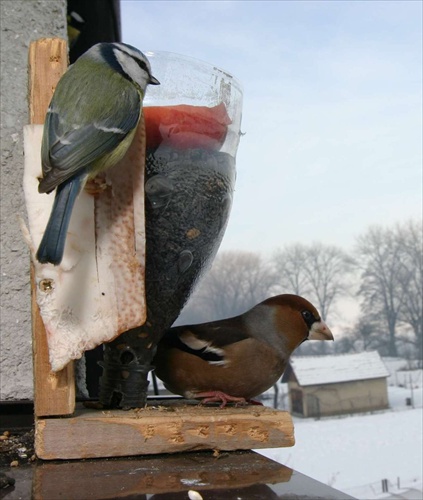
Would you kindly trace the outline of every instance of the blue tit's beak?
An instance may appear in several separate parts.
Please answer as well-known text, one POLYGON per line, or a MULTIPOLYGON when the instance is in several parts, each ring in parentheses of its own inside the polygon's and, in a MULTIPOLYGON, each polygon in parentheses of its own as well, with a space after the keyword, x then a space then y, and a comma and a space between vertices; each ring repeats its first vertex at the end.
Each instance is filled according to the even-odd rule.
POLYGON ((151 75, 148 83, 152 85, 160 85, 160 83, 155 77, 151 75))

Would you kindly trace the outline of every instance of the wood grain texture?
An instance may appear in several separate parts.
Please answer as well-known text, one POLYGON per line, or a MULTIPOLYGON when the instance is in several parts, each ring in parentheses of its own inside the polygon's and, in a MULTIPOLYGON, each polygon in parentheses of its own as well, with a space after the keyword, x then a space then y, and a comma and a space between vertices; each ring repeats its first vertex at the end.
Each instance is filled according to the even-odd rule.
POLYGON ((289 413, 264 407, 253 406, 217 408, 179 403, 162 406, 151 406, 144 409, 124 411, 115 410, 105 411, 83 409, 77 410, 73 418, 38 419, 36 430, 36 443, 37 455, 43 459, 83 459, 87 458, 144 455, 213 449, 228 451, 277 447, 294 446, 293 422, 289 413))
MULTIPOLYGON (((31 292, 34 382, 34 404, 36 417, 59 415, 69 415, 73 413, 75 406, 75 388, 73 363, 69 363, 63 370, 53 374, 50 368, 46 333, 36 300, 36 295, 33 265, 31 263, 31 292)), ((28 97, 30 124, 43 124, 48 107, 55 88, 59 79, 66 70, 68 63, 66 40, 56 38, 52 39, 44 38, 31 43, 28 57, 29 75, 28 97)))
POLYGON ((65 40, 58 38, 43 38, 30 43, 28 58, 29 68, 29 118, 30 124, 43 124, 45 120, 45 116, 50 102, 56 86, 60 78, 66 70, 68 66, 68 61, 67 44, 65 40))

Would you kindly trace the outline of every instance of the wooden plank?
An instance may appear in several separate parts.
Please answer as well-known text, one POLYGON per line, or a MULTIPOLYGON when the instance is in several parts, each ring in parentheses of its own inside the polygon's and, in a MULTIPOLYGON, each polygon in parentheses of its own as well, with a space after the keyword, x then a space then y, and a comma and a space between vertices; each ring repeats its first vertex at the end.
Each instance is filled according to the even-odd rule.
MULTIPOLYGON (((33 267, 31 263, 31 295, 32 317, 33 355, 34 389, 35 416, 69 415, 73 413, 75 406, 75 387, 73 363, 69 363, 64 369, 56 373, 50 371, 46 334, 37 303, 33 267)), ((43 124, 48 107, 55 88, 59 79, 66 70, 68 63, 66 40, 55 38, 53 39, 40 39, 30 44, 28 60, 29 66, 29 93, 28 97, 30 124, 43 124)))
POLYGON ((65 40, 58 38, 43 38, 30 43, 28 59, 29 69, 29 120, 30 124, 43 124, 47 110, 56 86, 59 80, 66 70, 68 66, 68 61, 67 44, 65 40))
MULTIPOLYGON (((226 494, 224 498, 250 498, 249 488, 254 487, 257 497, 257 488, 261 485, 290 482, 293 470, 288 467, 277 463, 251 451, 243 451, 228 453, 199 452, 155 457, 142 457, 142 459, 97 460, 45 463, 34 468, 33 491, 33 499, 54 500, 58 498, 71 498, 75 500, 84 500, 88 498, 138 498, 142 495, 174 494, 178 498, 189 498, 176 494, 190 489, 207 492, 207 498, 218 498, 225 491, 237 489, 237 495, 226 494), (240 488, 246 493, 241 496, 240 488)), ((261 498, 269 498, 264 493, 261 498)), ((262 490, 266 494, 270 491, 262 490)))
POLYGON ((36 442, 37 455, 43 459, 77 459, 157 454, 209 449, 228 450, 252 449, 294 446, 293 424, 290 413, 261 406, 234 407, 230 406, 224 408, 200 406, 174 400, 159 406, 148 406, 143 409, 125 411, 113 410, 104 411, 84 409, 77 409, 74 417, 37 419, 36 442))

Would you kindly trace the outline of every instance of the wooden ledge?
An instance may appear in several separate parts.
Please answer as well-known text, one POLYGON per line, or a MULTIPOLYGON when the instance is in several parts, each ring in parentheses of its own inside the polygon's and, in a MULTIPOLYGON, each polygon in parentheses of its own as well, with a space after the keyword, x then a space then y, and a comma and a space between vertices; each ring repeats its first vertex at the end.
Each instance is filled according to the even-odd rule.
POLYGON ((145 455, 212 449, 227 451, 294 446, 294 431, 291 417, 289 412, 277 410, 262 406, 226 407, 225 408, 200 406, 181 400, 169 400, 165 402, 152 403, 143 409, 127 410, 92 410, 79 407, 72 417, 37 418, 36 425, 35 449, 38 457, 45 460, 60 459, 77 459, 145 455))

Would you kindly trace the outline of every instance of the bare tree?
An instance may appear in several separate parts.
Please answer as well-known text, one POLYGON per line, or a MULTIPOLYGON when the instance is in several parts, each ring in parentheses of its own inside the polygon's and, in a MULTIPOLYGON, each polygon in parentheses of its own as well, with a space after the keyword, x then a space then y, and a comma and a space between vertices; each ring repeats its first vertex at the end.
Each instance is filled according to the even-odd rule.
POLYGON ((285 292, 303 295, 316 305, 323 319, 327 319, 332 307, 339 298, 349 292, 350 288, 348 276, 353 270, 353 259, 341 249, 335 246, 318 243, 307 245, 297 243, 292 245, 288 245, 274 253, 273 261, 281 288, 285 292))
POLYGON ((241 314, 253 306, 271 295, 275 284, 275 276, 269 264, 265 262, 259 254, 251 252, 235 251, 225 251, 218 254, 210 270, 200 283, 198 288, 182 313, 178 323, 201 322, 219 319, 241 314))
POLYGON ((307 252, 308 248, 302 244, 296 243, 294 244, 288 245, 281 249, 276 250, 273 256, 273 261, 275 269, 278 275, 278 280, 283 290, 292 293, 299 295, 307 295, 312 291, 308 282, 306 270, 307 252))
POLYGON ((354 352, 360 352, 368 350, 377 350, 382 354, 389 355, 386 348, 387 344, 386 341, 381 330, 380 321, 378 321, 366 314, 362 314, 351 328, 348 328, 343 336, 339 341, 335 343, 335 352, 339 353, 354 352))
POLYGON ((317 243, 310 246, 307 253, 307 257, 306 268, 308 281, 313 294, 316 298, 318 308, 323 319, 327 318, 332 307, 338 298, 349 293, 350 289, 350 284, 348 277, 352 271, 354 261, 348 254, 338 247, 317 243))
POLYGON ((402 300, 402 293, 399 288, 399 265, 400 261, 399 248, 395 240, 392 230, 374 226, 369 229, 365 234, 359 237, 357 250, 359 266, 361 270, 361 283, 359 294, 363 298, 362 309, 364 314, 379 315, 380 320, 386 326, 389 337, 388 345, 389 349, 387 353, 391 356, 397 356, 397 352, 395 340, 398 316, 402 300))
POLYGON ((399 283, 402 293, 403 301, 399 316, 400 321, 411 328, 414 334, 419 359, 423 360, 423 266, 422 259, 423 255, 422 246, 422 226, 421 222, 413 221, 409 221, 403 225, 398 225, 394 231, 400 247, 401 257, 401 271, 399 274, 399 283))
POLYGON ((361 284, 359 292, 363 300, 362 307, 363 313, 379 319, 388 334, 388 355, 397 357, 397 349, 398 327, 401 323, 410 325, 415 335, 417 345, 421 355, 422 333, 422 254, 420 224, 411 221, 391 228, 385 228, 378 226, 373 226, 363 235, 358 238, 357 252, 359 267, 361 271, 361 284))

